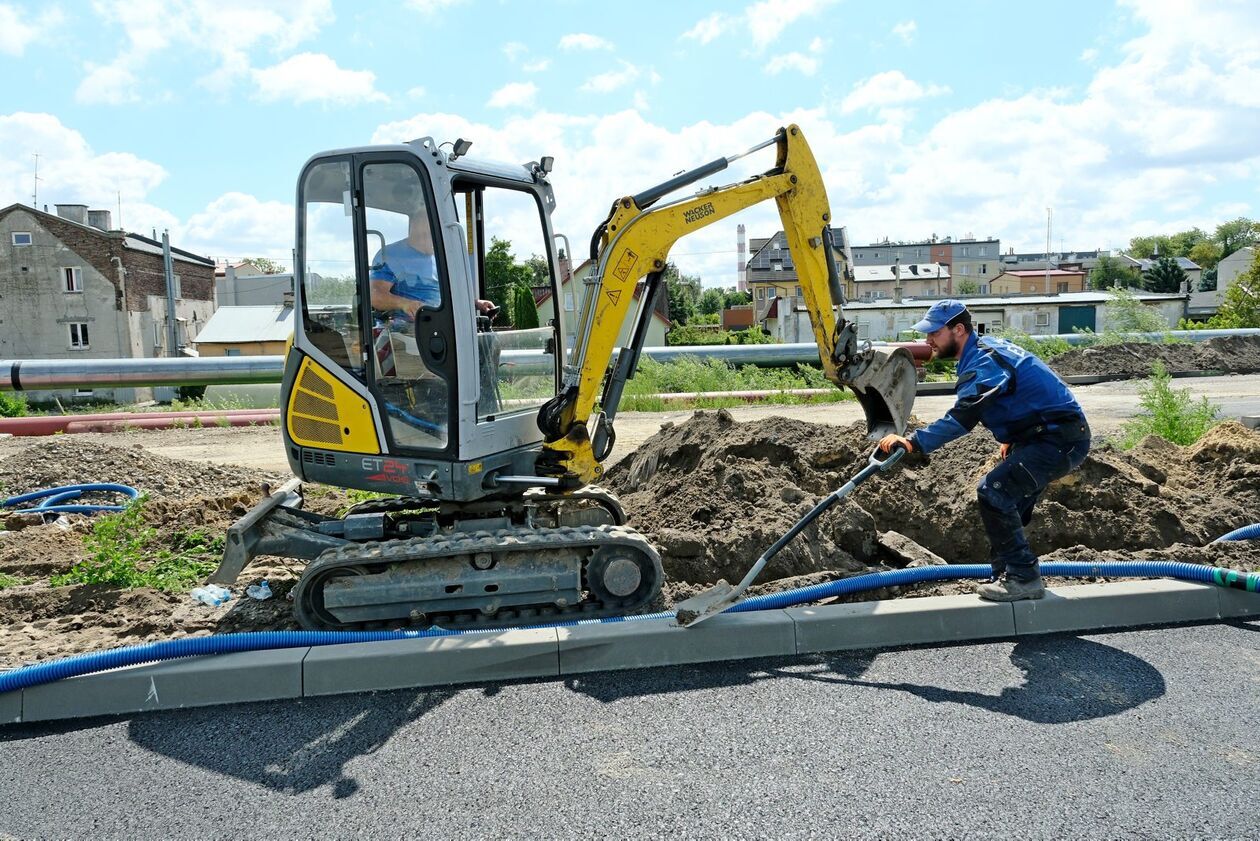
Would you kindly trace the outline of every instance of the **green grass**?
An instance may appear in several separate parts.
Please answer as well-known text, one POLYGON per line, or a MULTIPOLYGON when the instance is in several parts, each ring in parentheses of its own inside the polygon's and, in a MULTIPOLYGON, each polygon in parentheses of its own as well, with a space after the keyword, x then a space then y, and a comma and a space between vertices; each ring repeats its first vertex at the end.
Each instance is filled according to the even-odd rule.
POLYGON ((1153 365, 1153 375, 1139 387, 1141 411, 1123 425, 1118 445, 1124 449, 1131 449, 1147 435, 1156 435, 1179 445, 1190 445, 1199 440, 1206 432, 1219 423, 1220 409, 1209 402, 1205 396, 1196 402, 1188 389, 1174 389, 1171 385, 1171 377, 1163 363, 1157 360, 1153 365))
POLYGON ((753 366, 734 367, 717 360, 684 359, 669 363, 660 363, 646 358, 641 360, 636 376, 628 382, 620 407, 624 411, 660 411, 694 408, 718 408, 748 405, 748 401, 735 398, 710 398, 682 401, 666 401, 654 395, 687 392, 812 389, 828 389, 831 393, 814 397, 791 395, 774 395, 759 402, 778 404, 825 403, 854 399, 850 392, 838 388, 828 381, 821 370, 805 365, 798 365, 793 368, 760 368, 753 366))
POLYGON ((0 572, 0 590, 10 587, 32 583, 33 579, 17 577, 6 573, 0 572))
POLYGON ((53 576, 50 583, 54 586, 70 584, 108 584, 127 588, 148 587, 173 592, 186 590, 200 582, 217 567, 224 544, 224 537, 201 530, 177 531, 166 537, 145 523, 143 514, 147 498, 142 495, 121 512, 96 516, 84 541, 90 556, 65 573, 53 576))

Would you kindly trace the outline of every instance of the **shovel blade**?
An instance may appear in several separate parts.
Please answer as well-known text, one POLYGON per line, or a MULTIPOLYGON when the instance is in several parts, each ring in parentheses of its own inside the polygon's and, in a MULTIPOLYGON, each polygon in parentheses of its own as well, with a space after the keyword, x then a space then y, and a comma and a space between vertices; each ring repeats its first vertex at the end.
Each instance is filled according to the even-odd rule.
POLYGON ((742 591, 724 580, 719 580, 714 586, 698 594, 679 603, 676 607, 676 619, 679 626, 691 627, 726 610, 737 602, 742 591))

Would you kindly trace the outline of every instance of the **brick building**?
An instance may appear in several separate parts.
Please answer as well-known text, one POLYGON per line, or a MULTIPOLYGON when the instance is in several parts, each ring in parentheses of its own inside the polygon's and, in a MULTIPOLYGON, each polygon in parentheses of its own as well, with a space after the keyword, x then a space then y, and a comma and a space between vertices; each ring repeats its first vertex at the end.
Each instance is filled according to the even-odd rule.
MULTIPOLYGON (((170 355, 167 327, 167 289, 161 242, 135 234, 112 229, 109 211, 89 211, 85 205, 57 205, 56 215, 16 203, 0 210, 0 359, 144 358, 170 355)), ((172 247, 178 353, 194 339, 213 311, 214 263, 209 259, 172 247)), ((128 402, 152 398, 151 388, 100 388, 90 391, 32 392, 33 400, 89 398, 128 402)))

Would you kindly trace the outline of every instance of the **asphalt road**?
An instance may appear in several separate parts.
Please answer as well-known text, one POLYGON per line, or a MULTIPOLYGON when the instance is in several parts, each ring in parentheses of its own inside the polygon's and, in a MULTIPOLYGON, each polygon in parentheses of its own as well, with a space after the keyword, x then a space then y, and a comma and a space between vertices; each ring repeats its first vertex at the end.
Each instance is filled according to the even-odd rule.
POLYGON ((1260 771, 1260 621, 993 643, 600 674, 577 679, 246 705, 0 730, 0 836, 102 838, 199 837, 843 837, 1008 836, 1024 838, 1260 837, 1260 812, 1253 799, 1260 771))

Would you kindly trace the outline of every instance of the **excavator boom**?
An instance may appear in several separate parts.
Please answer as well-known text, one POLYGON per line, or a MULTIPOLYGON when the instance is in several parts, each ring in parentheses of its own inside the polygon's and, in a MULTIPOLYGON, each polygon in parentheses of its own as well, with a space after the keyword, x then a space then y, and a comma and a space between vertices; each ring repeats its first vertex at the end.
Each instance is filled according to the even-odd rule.
POLYGON ((546 440, 536 468, 541 475, 555 476, 572 487, 598 481, 613 440, 612 422, 626 380, 634 375, 644 331, 633 330, 631 346, 619 349, 615 366, 609 370, 616 339, 629 314, 638 282, 646 277, 646 291, 640 298, 639 323, 649 316, 654 297, 663 292, 663 276, 670 250, 678 239, 770 198, 776 202, 825 374, 835 384, 852 388, 864 408, 871 436, 905 431, 915 393, 916 375, 913 361, 906 349, 881 350, 857 339, 856 326, 843 317, 843 282, 837 262, 829 203, 818 165, 800 129, 793 124, 744 153, 710 162, 636 195, 620 198, 592 239, 592 259, 598 261, 594 282, 587 295, 576 331, 577 339, 571 364, 566 366, 561 392, 540 410, 539 423, 546 440), (702 191, 684 199, 653 207, 665 195, 721 170, 735 160, 772 144, 778 147, 775 167, 737 184, 702 191))

